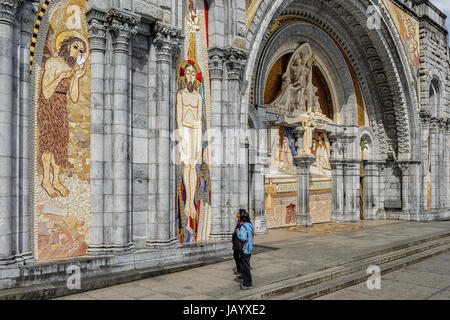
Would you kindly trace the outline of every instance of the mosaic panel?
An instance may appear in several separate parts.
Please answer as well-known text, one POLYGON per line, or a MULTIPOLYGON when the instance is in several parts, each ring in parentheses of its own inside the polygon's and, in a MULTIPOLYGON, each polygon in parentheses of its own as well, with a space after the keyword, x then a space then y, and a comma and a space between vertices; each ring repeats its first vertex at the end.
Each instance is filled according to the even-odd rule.
POLYGON ((211 227, 211 187, 209 163, 209 151, 207 145, 207 130, 210 126, 211 105, 208 60, 208 41, 207 6, 203 0, 190 0, 185 2, 184 12, 185 12, 184 26, 185 40, 182 53, 177 64, 178 76, 178 90, 176 98, 176 127, 178 134, 178 143, 176 175, 177 185, 176 205, 177 223, 179 239, 180 243, 189 243, 208 240, 211 227))
MULTIPOLYGON (((34 99, 35 104, 34 125, 35 156, 34 163, 34 190, 35 252, 38 260, 47 260, 86 255, 89 240, 90 208, 90 62, 86 15, 87 3, 83 0, 54 0, 50 6, 47 0, 41 8, 36 25, 41 25, 48 22, 48 28, 43 45, 43 51, 38 60, 33 53, 35 86, 34 99)), ((31 49, 34 54, 38 46, 36 33, 31 49)))

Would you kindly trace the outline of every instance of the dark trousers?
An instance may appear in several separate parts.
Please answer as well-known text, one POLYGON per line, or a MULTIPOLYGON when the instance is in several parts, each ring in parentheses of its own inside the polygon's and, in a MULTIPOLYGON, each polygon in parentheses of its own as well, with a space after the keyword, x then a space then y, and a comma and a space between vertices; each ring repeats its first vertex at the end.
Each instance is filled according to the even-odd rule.
POLYGON ((240 269, 243 280, 243 285, 249 287, 247 286, 252 286, 252 278, 250 268, 250 261, 251 255, 245 254, 243 252, 241 259, 241 265, 240 269))
POLYGON ((236 265, 236 267, 238 272, 241 272, 241 261, 242 251, 236 250, 235 249, 233 255, 236 265))

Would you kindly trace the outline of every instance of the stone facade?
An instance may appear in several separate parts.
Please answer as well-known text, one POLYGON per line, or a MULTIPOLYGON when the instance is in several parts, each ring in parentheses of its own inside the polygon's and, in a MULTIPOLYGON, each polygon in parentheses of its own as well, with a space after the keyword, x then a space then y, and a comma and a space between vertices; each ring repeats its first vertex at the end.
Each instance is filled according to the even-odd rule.
POLYGON ((85 14, 90 56, 90 212, 89 245, 84 256, 67 260, 52 259, 44 262, 37 257, 34 177, 37 171, 35 140, 36 85, 40 80, 39 67, 44 54, 45 30, 53 11, 70 0, 0 0, 0 179, 0 289, 67 279, 66 268, 78 263, 85 277, 208 259, 229 253, 236 212, 242 207, 249 211, 258 233, 268 233, 265 215, 265 179, 271 154, 267 144, 267 129, 279 125, 293 128, 296 144, 293 156, 296 165, 297 203, 297 224, 310 226, 310 169, 317 157, 301 155, 303 131, 300 123, 283 123, 283 116, 263 103, 266 78, 277 59, 292 52, 302 43, 310 43, 318 67, 326 76, 334 107, 332 123, 322 123, 321 130, 329 138, 332 194, 331 221, 336 222, 354 222, 362 219, 398 219, 414 221, 436 221, 450 218, 450 61, 445 16, 428 1, 391 1, 417 23, 420 42, 420 68, 415 71, 410 62, 410 52, 390 12, 381 1, 254 0, 248 9, 245 1, 201 0, 203 23, 200 28, 207 26, 207 56, 193 62, 206 66, 208 83, 201 92, 208 106, 205 110, 209 156, 207 161, 210 207, 198 211, 209 215, 210 231, 205 241, 181 242, 177 212, 177 172, 172 153, 176 148, 176 98, 180 82, 180 60, 187 50, 186 26, 187 4, 180 0, 89 0, 85 14), (361 140, 368 142, 368 159, 361 157, 361 140), (376 26, 369 24, 375 13, 376 26), (35 29, 38 19, 44 27, 35 29))

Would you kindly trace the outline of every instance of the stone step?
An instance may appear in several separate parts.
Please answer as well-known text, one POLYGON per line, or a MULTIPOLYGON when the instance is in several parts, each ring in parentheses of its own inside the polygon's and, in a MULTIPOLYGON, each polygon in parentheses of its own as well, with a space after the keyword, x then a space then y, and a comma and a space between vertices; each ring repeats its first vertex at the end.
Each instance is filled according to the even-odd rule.
MULTIPOLYGON (((327 294, 349 287, 365 282, 370 276, 364 271, 358 271, 358 272, 342 277, 340 277, 332 281, 305 288, 301 290, 291 292, 290 294, 283 295, 275 298, 281 300, 305 300, 314 299, 327 294)), ((383 264, 380 267, 382 275, 399 270, 408 266, 450 251, 450 243, 442 246, 428 250, 383 264)))
POLYGON ((337 264, 328 268, 304 275, 283 280, 272 283, 259 288, 248 291, 245 295, 239 297, 242 299, 269 299, 273 298, 277 299, 284 295, 289 294, 294 291, 300 290, 311 286, 315 286, 327 281, 332 281, 337 278, 353 274, 359 272, 364 272, 366 279, 368 278, 366 271, 368 266, 373 265, 381 265, 429 250, 447 245, 450 245, 450 235, 446 235, 434 236, 427 239, 422 239, 411 244, 398 246, 381 250, 374 253, 370 253, 356 258, 346 262, 337 264))

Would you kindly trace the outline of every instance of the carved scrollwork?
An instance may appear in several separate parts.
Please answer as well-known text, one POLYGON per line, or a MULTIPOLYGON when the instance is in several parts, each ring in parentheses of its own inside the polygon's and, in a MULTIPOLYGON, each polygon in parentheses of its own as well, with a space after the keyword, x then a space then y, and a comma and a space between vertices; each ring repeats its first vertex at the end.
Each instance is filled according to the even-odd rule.
POLYGON ((18 0, 0 0, 0 23, 4 23, 12 25, 14 22, 17 9, 19 2, 18 0))
POLYGON ((161 22, 157 22, 154 29, 155 33, 153 42, 155 46, 156 50, 156 57, 157 61, 169 62, 173 59, 178 56, 181 51, 182 42, 183 38, 182 31, 167 24, 161 22))
POLYGON ((223 50, 215 48, 208 51, 209 55, 209 62, 210 78, 213 79, 222 79, 223 75, 223 54, 224 56, 223 50))
POLYGON ((229 47, 224 50, 224 59, 227 67, 228 73, 228 78, 232 80, 241 80, 241 74, 245 66, 248 57, 248 53, 244 50, 233 47, 229 47))
POLYGON ((109 28, 113 37, 113 49, 115 53, 121 52, 127 54, 129 49, 129 41, 131 37, 137 33, 137 26, 140 21, 140 16, 137 15, 130 12, 113 8, 108 11, 107 15, 107 19, 109 23, 109 28))
POLYGON ((96 10, 92 10, 87 13, 88 24, 89 22, 88 30, 88 34, 90 45, 91 51, 100 51, 105 52, 106 35, 107 27, 108 25, 106 21, 107 17, 106 18, 106 13, 96 10))

